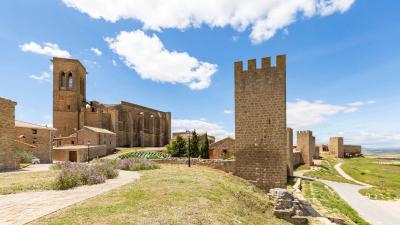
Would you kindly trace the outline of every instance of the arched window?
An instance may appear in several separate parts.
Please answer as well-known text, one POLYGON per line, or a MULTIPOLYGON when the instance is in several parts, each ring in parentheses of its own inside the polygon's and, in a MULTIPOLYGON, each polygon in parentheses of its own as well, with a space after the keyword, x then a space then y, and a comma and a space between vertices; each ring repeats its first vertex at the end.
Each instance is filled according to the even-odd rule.
POLYGON ((65 73, 63 72, 62 71, 60 75, 60 79, 59 82, 60 80, 59 86, 62 87, 64 86, 65 82, 65 73))
POLYGON ((68 75, 68 88, 72 88, 72 81, 73 83, 72 79, 72 75, 71 71, 68 75))

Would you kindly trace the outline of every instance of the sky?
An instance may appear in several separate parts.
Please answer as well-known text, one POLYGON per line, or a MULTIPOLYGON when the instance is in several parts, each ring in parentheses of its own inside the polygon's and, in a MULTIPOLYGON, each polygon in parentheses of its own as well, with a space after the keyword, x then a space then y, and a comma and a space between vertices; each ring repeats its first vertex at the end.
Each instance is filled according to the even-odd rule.
POLYGON ((253 0, 205 0, 201 1, 183 0, 43 0, 39 1, 23 0, 5 1, 0 9, 0 77, 0 96, 17 101, 16 119, 41 124, 52 125, 52 71, 50 59, 54 56, 79 59, 88 71, 87 82, 87 99, 108 103, 118 103, 123 100, 172 113, 172 131, 192 129, 214 135, 219 139, 234 135, 234 89, 233 62, 246 60, 256 58, 259 65, 262 57, 271 56, 274 62, 275 55, 287 54, 287 124, 295 130, 312 130, 318 143, 327 143, 330 136, 344 136, 345 144, 361 144, 365 147, 400 147, 400 97, 399 92, 400 76, 400 2, 393 0, 371 1, 349 0, 253 0))

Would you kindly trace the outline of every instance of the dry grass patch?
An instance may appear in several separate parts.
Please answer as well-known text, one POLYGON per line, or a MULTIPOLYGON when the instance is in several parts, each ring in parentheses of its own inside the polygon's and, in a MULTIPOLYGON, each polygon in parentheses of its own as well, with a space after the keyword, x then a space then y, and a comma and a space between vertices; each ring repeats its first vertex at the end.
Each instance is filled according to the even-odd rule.
POLYGON ((161 169, 141 172, 142 176, 139 180, 106 194, 102 195, 42 218, 32 224, 287 224, 286 222, 278 219, 273 216, 270 202, 266 194, 254 186, 239 178, 223 172, 204 167, 193 166, 191 169, 183 165, 162 165, 161 169))
POLYGON ((20 192, 38 190, 50 190, 57 174, 57 171, 48 170, 50 171, 31 172, 15 173, 0 173, 0 194, 4 195, 5 194, 10 194, 20 192))

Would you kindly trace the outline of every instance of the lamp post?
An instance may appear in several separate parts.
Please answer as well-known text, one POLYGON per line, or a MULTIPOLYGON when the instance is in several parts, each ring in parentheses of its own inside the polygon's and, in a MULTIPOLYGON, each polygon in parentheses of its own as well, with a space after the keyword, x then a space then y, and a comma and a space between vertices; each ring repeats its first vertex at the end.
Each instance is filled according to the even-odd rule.
POLYGON ((87 149, 87 161, 89 164, 89 151, 90 145, 90 141, 88 141, 87 144, 88 148, 87 149))
POLYGON ((188 130, 186 130, 186 132, 188 135, 188 167, 192 166, 191 165, 190 158, 190 133, 192 133, 188 130))

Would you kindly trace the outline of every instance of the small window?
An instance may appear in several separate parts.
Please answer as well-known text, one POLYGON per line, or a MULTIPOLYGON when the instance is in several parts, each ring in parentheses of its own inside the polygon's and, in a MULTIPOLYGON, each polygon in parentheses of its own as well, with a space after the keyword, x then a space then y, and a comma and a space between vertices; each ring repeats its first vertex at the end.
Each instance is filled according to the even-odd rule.
POLYGON ((71 144, 74 145, 74 141, 71 141, 71 144))
POLYGON ((71 106, 70 108, 70 105, 67 105, 67 109, 70 110, 71 106))
POLYGON ((37 134, 37 130, 36 129, 32 129, 32 134, 37 134))
POLYGON ((36 144, 36 140, 33 140, 32 143, 35 144, 36 144))
POLYGON ((68 88, 72 88, 73 81, 72 78, 72 73, 69 73, 68 76, 68 88))
POLYGON ((60 77, 60 82, 59 86, 62 87, 64 86, 65 82, 65 73, 63 72, 61 72, 60 77))

